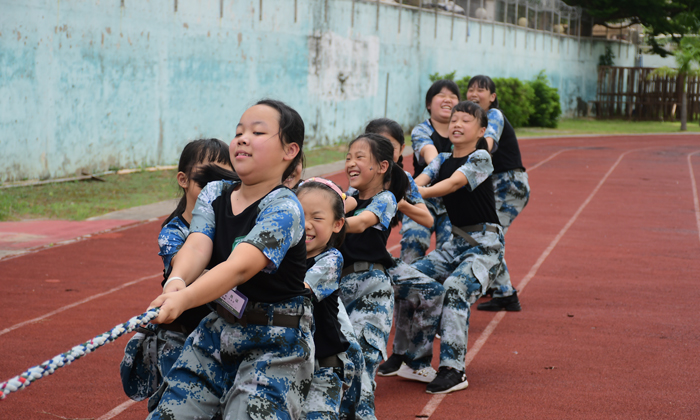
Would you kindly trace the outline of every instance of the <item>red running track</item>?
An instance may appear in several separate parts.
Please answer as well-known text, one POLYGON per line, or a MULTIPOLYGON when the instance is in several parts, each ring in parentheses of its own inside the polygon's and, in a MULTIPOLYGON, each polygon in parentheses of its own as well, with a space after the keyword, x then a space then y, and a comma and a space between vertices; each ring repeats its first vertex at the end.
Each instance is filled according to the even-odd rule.
MULTIPOLYGON (((513 282, 519 290, 524 311, 517 313, 472 312, 467 372, 470 383, 468 390, 443 396, 426 395, 424 385, 397 378, 377 378, 376 402, 378 419, 467 419, 471 418, 576 419, 625 418, 635 419, 700 418, 700 316, 698 312, 700 259, 700 215, 697 186, 700 181, 700 135, 665 135, 522 140, 521 147, 533 191, 529 205, 512 226, 507 237, 507 258, 513 282)), ((5 380, 142 312, 159 292, 159 262, 156 239, 160 224, 155 222, 0 262, 0 276, 4 292, 0 297, 0 380, 5 380)), ((146 416, 145 403, 131 403, 122 392, 117 368, 127 339, 123 338, 0 401, 0 419, 140 419, 146 416)), ((398 238, 394 231, 388 247, 396 245, 398 238)))

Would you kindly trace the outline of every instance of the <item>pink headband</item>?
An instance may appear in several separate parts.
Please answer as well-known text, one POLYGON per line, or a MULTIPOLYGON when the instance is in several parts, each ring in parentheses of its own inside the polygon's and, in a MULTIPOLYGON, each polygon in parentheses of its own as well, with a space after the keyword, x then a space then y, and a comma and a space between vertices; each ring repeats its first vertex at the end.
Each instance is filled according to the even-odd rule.
POLYGON ((302 185, 308 182, 317 182, 325 185, 329 187, 333 190, 340 195, 341 199, 344 200, 346 199, 346 194, 342 192, 338 186, 332 182, 326 179, 318 177, 313 177, 304 181, 299 185, 302 185))

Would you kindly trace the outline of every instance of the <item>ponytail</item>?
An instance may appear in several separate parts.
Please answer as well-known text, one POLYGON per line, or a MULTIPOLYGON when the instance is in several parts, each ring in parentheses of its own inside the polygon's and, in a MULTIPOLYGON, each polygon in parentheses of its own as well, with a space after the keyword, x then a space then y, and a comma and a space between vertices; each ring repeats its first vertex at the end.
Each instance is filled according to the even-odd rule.
MULTIPOLYGON (((390 172, 390 184, 388 189, 395 197, 397 203, 403 199, 409 186, 409 181, 402 167, 390 160, 390 169, 386 172, 390 172)), ((401 218, 401 213, 397 211, 396 215, 392 219, 390 224, 391 228, 397 226, 401 218)))

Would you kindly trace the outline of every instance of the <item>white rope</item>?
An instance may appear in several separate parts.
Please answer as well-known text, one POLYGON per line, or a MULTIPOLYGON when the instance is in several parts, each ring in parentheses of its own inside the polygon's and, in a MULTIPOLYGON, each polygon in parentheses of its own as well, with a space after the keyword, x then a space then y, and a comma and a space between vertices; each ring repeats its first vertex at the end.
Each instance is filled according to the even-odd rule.
POLYGON ((9 393, 18 391, 26 387, 39 378, 53 374, 56 369, 64 366, 102 346, 115 340, 121 336, 132 331, 138 326, 146 324, 158 316, 159 308, 155 308, 133 318, 122 324, 117 325, 109 331, 102 334, 82 344, 76 346, 67 352, 58 355, 51 359, 46 361, 40 365, 32 367, 21 374, 5 382, 0 383, 0 400, 4 399, 9 393))

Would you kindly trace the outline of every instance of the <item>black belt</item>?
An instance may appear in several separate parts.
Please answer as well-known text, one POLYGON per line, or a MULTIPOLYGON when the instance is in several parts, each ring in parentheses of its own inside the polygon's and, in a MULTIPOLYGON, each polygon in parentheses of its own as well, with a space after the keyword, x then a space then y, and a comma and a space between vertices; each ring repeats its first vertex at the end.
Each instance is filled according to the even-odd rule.
POLYGON ((350 274, 357 272, 363 272, 372 270, 376 269, 385 272, 385 269, 383 265, 379 263, 361 262, 356 262, 351 265, 343 269, 342 274, 341 272, 341 277, 344 277, 350 274))
POLYGON ((487 231, 495 233, 499 232, 498 228, 494 226, 486 224, 478 224, 474 225, 471 225, 459 227, 452 226, 452 233, 461 237, 467 241, 471 246, 478 246, 479 242, 477 241, 470 235, 466 232, 478 232, 487 231))
MULTIPOLYGON (((216 309, 217 314, 229 323, 237 323, 244 327, 248 324, 268 326, 270 324, 268 314, 259 310, 247 311, 244 312, 241 318, 238 318, 218 303, 216 309)), ((271 326, 291 328, 298 328, 301 317, 300 315, 273 314, 271 326)))
POLYGON ((343 367, 343 363, 337 355, 333 355, 320 359, 318 359, 319 366, 322 367, 343 367))

